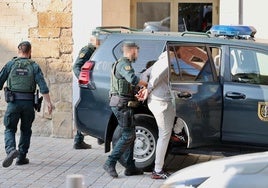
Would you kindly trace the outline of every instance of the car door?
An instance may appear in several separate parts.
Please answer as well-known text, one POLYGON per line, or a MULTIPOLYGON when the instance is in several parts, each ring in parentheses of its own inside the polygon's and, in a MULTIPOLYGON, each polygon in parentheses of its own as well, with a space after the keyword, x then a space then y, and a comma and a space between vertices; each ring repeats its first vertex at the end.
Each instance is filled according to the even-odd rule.
POLYGON ((219 80, 219 69, 217 69, 220 57, 222 53, 220 47, 206 44, 186 43, 169 43, 167 48, 176 51, 175 59, 169 59, 170 70, 169 77, 171 90, 174 97, 174 102, 176 110, 176 115, 184 121, 186 132, 188 136, 188 146, 189 148, 198 146, 214 144, 220 141, 221 118, 222 110, 221 112, 222 98, 222 89, 219 80), (177 53, 178 50, 181 53, 177 53))
POLYGON ((240 142, 257 145, 268 145, 268 52, 250 48, 244 48, 235 46, 231 46, 229 52, 229 56, 225 57, 230 61, 229 66, 225 67, 225 79, 223 91, 224 93, 224 103, 222 134, 222 139, 225 141, 240 142))

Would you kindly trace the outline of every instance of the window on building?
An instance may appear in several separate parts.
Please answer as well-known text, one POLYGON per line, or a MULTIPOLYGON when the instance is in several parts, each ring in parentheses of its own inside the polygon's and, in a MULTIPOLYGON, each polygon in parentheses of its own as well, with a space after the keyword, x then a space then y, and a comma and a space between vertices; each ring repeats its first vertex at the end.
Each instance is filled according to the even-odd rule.
POLYGON ((157 2, 149 2, 145 0, 136 0, 135 5, 136 14, 135 19, 133 19, 135 27, 139 29, 143 29, 146 31, 177 31, 182 32, 186 30, 191 31, 206 32, 211 27, 212 23, 212 19, 213 3, 203 3, 202 0, 199 0, 195 3, 181 3, 180 0, 166 2, 162 2, 159 0, 154 0, 157 2))
POLYGON ((212 3, 178 3, 178 14, 179 22, 178 31, 182 32, 186 29, 189 31, 193 31, 204 32, 208 30, 209 30, 212 25, 212 3))
POLYGON ((136 25, 138 29, 143 29, 145 28, 149 30, 158 31, 170 31, 170 3, 160 2, 137 2, 136 24, 136 25))

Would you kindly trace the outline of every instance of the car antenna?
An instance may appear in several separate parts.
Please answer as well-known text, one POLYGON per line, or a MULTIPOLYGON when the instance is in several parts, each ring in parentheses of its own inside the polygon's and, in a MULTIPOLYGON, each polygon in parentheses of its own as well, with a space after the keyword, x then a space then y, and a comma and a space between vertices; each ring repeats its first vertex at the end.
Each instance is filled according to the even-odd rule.
POLYGON ((183 17, 183 22, 185 31, 187 32, 188 31, 185 20, 183 17))

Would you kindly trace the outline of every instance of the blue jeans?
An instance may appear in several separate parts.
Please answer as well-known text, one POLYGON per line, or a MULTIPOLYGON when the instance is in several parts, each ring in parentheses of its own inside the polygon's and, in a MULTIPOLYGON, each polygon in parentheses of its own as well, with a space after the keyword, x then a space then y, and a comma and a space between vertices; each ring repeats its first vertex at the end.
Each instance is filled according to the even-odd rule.
POLYGON ((113 149, 112 153, 108 156, 108 160, 105 163, 111 166, 115 166, 117 161, 122 157, 125 164, 123 165, 127 168, 134 168, 135 166, 135 162, 133 158, 133 152, 135 137, 136 139, 135 127, 133 123, 133 111, 132 109, 127 107, 121 108, 115 107, 111 107, 112 110, 118 121, 118 127, 119 125, 122 130, 122 132, 121 136, 116 144, 113 149))
POLYGON ((20 156, 25 157, 28 152, 28 150, 30 146, 30 141, 32 133, 31 127, 33 122, 35 118, 35 114, 32 101, 28 101, 19 100, 12 102, 8 103, 6 112, 4 117, 5 133, 4 131, 5 139, 5 149, 7 154, 11 151, 15 149, 16 149, 16 142, 15 135, 17 131, 17 126, 20 119, 20 125, 20 131, 21 131, 19 143, 18 147, 19 153, 20 156))

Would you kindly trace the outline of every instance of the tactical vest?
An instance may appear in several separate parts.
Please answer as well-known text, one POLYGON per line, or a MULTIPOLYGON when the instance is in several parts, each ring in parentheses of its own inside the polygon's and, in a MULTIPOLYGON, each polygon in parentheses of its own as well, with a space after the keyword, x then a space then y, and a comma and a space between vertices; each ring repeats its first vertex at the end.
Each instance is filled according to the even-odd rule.
POLYGON ((14 62, 11 68, 7 81, 7 86, 11 91, 20 92, 35 92, 36 86, 35 80, 34 77, 34 72, 33 61, 29 59, 24 59, 18 58, 13 60, 14 62))
POLYGON ((116 67, 120 60, 113 64, 111 78, 111 94, 127 97, 133 97, 134 91, 133 87, 125 78, 121 77, 117 77, 116 74, 116 67))

